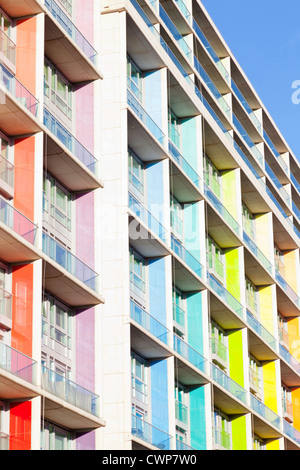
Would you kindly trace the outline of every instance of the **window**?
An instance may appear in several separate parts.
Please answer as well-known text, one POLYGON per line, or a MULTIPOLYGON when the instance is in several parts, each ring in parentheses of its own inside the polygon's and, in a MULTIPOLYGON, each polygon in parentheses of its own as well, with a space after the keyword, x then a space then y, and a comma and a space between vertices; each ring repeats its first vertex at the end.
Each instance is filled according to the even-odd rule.
POLYGON ((12 30, 11 20, 7 16, 1 9, 0 12, 0 28, 9 38, 11 35, 11 28, 12 30))
POLYGON ((253 441, 253 450, 265 450, 265 443, 261 438, 254 434, 253 441))
POLYGON ((73 312, 67 307, 49 294, 45 293, 42 305, 42 337, 44 365, 48 368, 65 377, 70 379, 70 373, 72 362, 73 312))
POLYGON ((205 155, 204 164, 205 177, 205 181, 207 185, 214 193, 221 201, 222 196, 221 185, 221 180, 219 172, 207 155, 205 155))
POLYGON ((182 242, 183 238, 183 225, 184 227, 183 220, 184 214, 183 205, 172 195, 170 195, 170 201, 171 205, 170 210, 170 220, 171 228, 175 237, 182 242))
POLYGON ((211 346, 212 360, 218 364, 222 369, 226 369, 227 363, 227 356, 228 352, 227 341, 227 336, 225 332, 220 325, 213 321, 212 320, 210 325, 211 331, 211 346))
POLYGON ((255 220, 252 214, 245 204, 244 203, 242 207, 243 211, 243 227, 246 232, 251 238, 253 240, 255 240, 255 220))
POLYGON ((132 397, 139 402, 145 405, 147 404, 147 364, 145 360, 139 356, 132 352, 131 359, 131 363, 132 385, 132 397))
POLYGON ((274 245, 274 249, 275 265, 276 270, 284 277, 285 277, 285 271, 284 256, 282 252, 277 246, 278 245, 274 245))
POLYGON ((230 450, 231 446, 231 424, 228 416, 226 416, 220 409, 215 409, 213 418, 214 428, 214 438, 215 446, 219 448, 230 450))
POLYGON ((256 317, 260 316, 259 315, 258 295, 258 291, 255 285, 247 278, 245 278, 246 288, 246 306, 250 313, 256 317))
POLYGON ((207 244, 208 268, 217 279, 223 283, 224 281, 224 265, 223 260, 224 258, 222 249, 219 246, 212 238, 208 236, 207 239, 207 244))
POLYGON ((72 450, 72 433, 69 431, 52 424, 46 421, 41 423, 41 450, 72 450))
POLYGON ((138 158, 131 149, 128 149, 128 163, 129 187, 140 200, 143 200, 144 196, 144 166, 142 162, 138 158))
POLYGON ((43 204, 44 218, 52 227, 57 229, 59 233, 61 233, 66 236, 71 236, 66 232, 71 232, 71 193, 67 190, 51 176, 45 173, 43 185, 44 185, 43 192, 44 197, 43 200, 43 204))
POLYGON ((261 374, 261 365, 259 361, 257 359, 250 355, 249 358, 249 372, 250 390, 257 398, 261 400, 262 399, 261 380, 260 376, 261 374))
POLYGON ((138 99, 140 101, 142 101, 142 73, 141 71, 131 58, 127 57, 127 83, 128 87, 135 95, 138 99))
POLYGON ((137 302, 143 306, 145 306, 146 298, 146 294, 145 271, 145 260, 137 253, 130 247, 130 275, 131 291, 134 296, 134 298, 137 302))
POLYGON ((291 390, 283 384, 282 385, 282 403, 283 415, 286 421, 290 422, 291 424, 293 421, 293 407, 291 390))
POLYGON ((71 122, 72 118, 72 93, 73 89, 71 85, 60 73, 52 64, 45 60, 44 65, 44 90, 45 102, 53 111, 53 105, 67 117, 71 122))
POLYGON ((176 333, 177 334, 181 337, 184 338, 184 337, 186 333, 186 301, 185 296, 181 291, 176 288, 173 288, 173 313, 174 329, 176 333))
POLYGON ((288 328, 288 324, 285 318, 278 312, 278 323, 279 339, 280 343, 288 350, 289 350, 289 339, 288 328))
POLYGON ((170 139, 177 148, 180 149, 181 142, 180 125, 180 121, 178 118, 171 109, 169 109, 168 114, 168 125, 169 137, 170 139))
POLYGON ((63 7, 69 15, 70 16, 72 16, 72 6, 73 0, 59 0, 59 2, 63 7))
POLYGON ((189 419, 188 412, 188 394, 184 386, 176 382, 175 387, 175 416, 177 421, 179 421, 179 427, 185 430, 185 432, 188 428, 189 419))

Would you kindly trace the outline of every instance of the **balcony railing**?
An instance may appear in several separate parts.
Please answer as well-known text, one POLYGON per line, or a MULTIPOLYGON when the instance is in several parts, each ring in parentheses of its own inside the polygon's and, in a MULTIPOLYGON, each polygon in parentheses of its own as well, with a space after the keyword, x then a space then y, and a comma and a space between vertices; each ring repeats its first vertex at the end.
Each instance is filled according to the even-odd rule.
POLYGON ((272 274, 272 264, 262 252, 248 235, 244 230, 243 233, 243 240, 246 245, 248 248, 254 255, 268 272, 270 273, 268 274, 272 274))
POLYGON ((246 390, 237 383, 226 374, 218 367, 212 364, 211 365, 211 375, 214 381, 224 388, 225 389, 235 397, 241 401, 245 404, 247 404, 247 394, 246 390))
POLYGON ((261 416, 268 421, 274 426, 278 428, 280 428, 280 417, 263 403, 255 397, 250 393, 250 404, 251 408, 261 416))
POLYGON ((282 288, 286 293, 291 300, 296 304, 299 309, 300 309, 300 300, 298 296, 290 286, 285 280, 281 274, 276 270, 275 271, 275 278, 282 288))
POLYGON ((224 265, 223 263, 215 254, 211 253, 207 253, 207 257, 208 267, 217 278, 222 282, 223 282, 224 278, 224 265))
POLYGON ((63 11, 56 2, 55 0, 45 0, 45 5, 50 12, 60 25, 66 32, 75 42, 88 59, 95 65, 96 65, 98 55, 96 51, 93 47, 73 23, 70 19, 63 11))
POLYGON ((175 351, 203 373, 208 374, 208 362, 199 352, 194 349, 187 343, 182 340, 179 336, 174 333, 173 336, 173 347, 175 351))
POLYGON ((154 336, 168 346, 171 346, 171 332, 159 321, 152 316, 142 308, 133 301, 131 299, 130 304, 130 317, 137 323, 154 336))
POLYGON ((239 100, 242 105, 247 112, 254 124, 257 129, 261 134, 262 130, 262 126, 252 109, 235 83, 231 78, 231 82, 232 88, 239 100))
POLYGON ((214 441, 214 445, 218 447, 220 447, 225 450, 230 450, 231 448, 231 437, 230 433, 218 427, 214 427, 214 433, 213 431, 214 441))
POLYGON ((0 198, 0 221, 6 225, 17 233, 22 237, 29 242, 34 245, 36 240, 37 226, 31 221, 1 197, 0 198))
POLYGON ((46 127, 65 147, 77 157, 79 161, 85 165, 93 174, 97 174, 97 169, 98 162, 94 156, 65 128, 61 124, 49 111, 44 108, 44 113, 43 122, 46 127))
POLYGON ((293 440, 299 445, 300 445, 300 431, 296 429, 285 420, 283 420, 283 432, 293 440))
POLYGON ((242 318, 244 314, 244 310, 243 307, 235 297, 212 275, 208 272, 207 273, 207 277, 208 283, 209 285, 218 296, 222 298, 222 299, 229 307, 233 309, 238 316, 242 318))
POLYGON ((27 90, 22 83, 17 80, 14 75, 9 72, 4 66, 3 64, 0 64, 0 84, 9 92, 13 95, 15 99, 21 103, 29 112, 35 116, 37 116, 39 102, 32 93, 27 90))
POLYGON ((14 65, 16 65, 16 46, 14 42, 9 38, 3 30, 0 30, 0 52, 2 52, 9 61, 14 65))
POLYGON ((279 351, 280 355, 298 374, 300 374, 300 364, 298 360, 292 355, 288 352, 286 348, 280 344, 279 345, 279 351))
POLYGON ((210 188, 204 183, 204 191, 205 195, 216 210, 221 216, 228 224, 237 235, 241 234, 240 233, 240 227, 236 220, 234 218, 228 211, 210 188))
POLYGON ((200 188, 201 181, 200 177, 187 161, 184 158, 174 144, 169 140, 169 151, 172 156, 182 169, 183 171, 198 188, 200 188))
POLYGON ((44 232, 43 232, 42 236, 43 240, 43 252, 67 271, 78 279, 91 289, 98 292, 99 275, 92 269, 65 248, 44 232))
POLYGON ((128 201, 129 209, 131 209, 137 217, 141 219, 147 226, 151 230, 164 242, 168 241, 167 240, 167 230, 163 226, 146 208, 142 203, 129 192, 128 195, 128 201))
POLYGON ((190 451, 195 450, 195 449, 183 442, 178 439, 176 439, 176 450, 183 451, 190 451))
POLYGON ((171 248, 196 274, 197 275, 202 278, 204 274, 204 269, 200 262, 180 243, 180 241, 176 239, 172 234, 171 236, 171 248))
POLYGON ((0 342, 0 368, 32 384, 36 384, 36 372, 37 363, 33 359, 18 351, 0 342))
POLYGON ((74 382, 55 372, 42 365, 42 385, 43 389, 61 399, 97 417, 100 417, 100 398, 99 396, 74 382))
POLYGON ((264 328, 258 320, 247 310, 247 322, 249 326, 255 330, 258 334, 272 349, 276 350, 277 348, 277 342, 276 340, 268 330, 264 328))
POLYGON ((143 440, 149 444, 161 450, 167 450, 171 449, 171 445, 172 437, 165 432, 161 430, 140 418, 138 416, 132 415, 132 426, 131 431, 132 435, 138 438, 143 440))
POLYGON ((129 106, 150 132, 163 146, 166 142, 166 136, 142 106, 140 102, 136 98, 128 88, 127 90, 127 102, 129 106))

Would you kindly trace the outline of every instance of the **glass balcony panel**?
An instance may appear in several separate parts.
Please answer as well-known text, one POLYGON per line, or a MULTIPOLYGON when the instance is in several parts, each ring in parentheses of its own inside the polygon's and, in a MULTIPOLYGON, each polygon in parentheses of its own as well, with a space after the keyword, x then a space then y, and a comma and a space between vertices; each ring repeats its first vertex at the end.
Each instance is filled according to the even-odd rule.
POLYGON ((239 100, 242 105, 247 112, 257 129, 261 134, 262 130, 262 126, 252 109, 237 86, 233 80, 231 78, 231 82, 232 88, 239 100))
POLYGON ((0 343, 0 367, 10 373, 24 380, 33 384, 36 384, 36 367, 37 363, 33 359, 10 347, 1 342, 0 343))
POLYGON ((216 338, 212 337, 211 340, 211 352, 216 355, 221 359, 223 363, 226 363, 227 361, 227 347, 220 341, 216 338))
POLYGON ((207 372, 208 362, 199 352, 194 349, 188 344, 181 339, 177 334, 173 334, 173 347, 175 351, 189 362, 195 367, 199 369, 202 372, 206 374, 207 372))
POLYGON ((129 192, 128 196, 129 200, 128 204, 130 209, 134 212, 136 216, 140 218, 162 241, 166 242, 167 230, 163 226, 146 208, 142 203, 129 192))
POLYGON ((66 13, 62 10, 55 0, 45 0, 45 4, 46 8, 50 11, 53 16, 69 36, 74 40, 77 45, 91 62, 96 65, 98 55, 96 51, 93 47, 73 23, 66 13))
POLYGON ((207 279, 210 286, 216 294, 222 298, 226 304, 232 308, 237 314, 238 316, 243 317, 243 307, 233 295, 228 291, 226 289, 215 277, 208 272, 207 275, 207 279))
POLYGON ((182 0, 175 0, 175 2, 186 19, 190 24, 191 22, 191 14, 187 8, 185 2, 182 0))
POLYGON ((22 83, 17 80, 14 75, 9 72, 4 66, 3 64, 0 64, 0 84, 9 92, 13 95, 15 99, 19 101, 29 112, 35 116, 37 116, 39 102, 38 101, 33 94, 30 93, 22 84, 22 83))
POLYGON ((234 381, 219 368, 211 363, 211 375, 213 379, 214 380, 220 385, 227 390, 227 391, 240 400, 245 404, 247 404, 247 394, 246 390, 234 381))
POLYGON ((16 232, 26 240, 34 245, 36 240, 37 226, 7 202, 7 201, 0 197, 0 221, 16 232))
POLYGON ((194 169, 189 165, 189 164, 184 158, 179 151, 173 144, 169 139, 169 151, 172 156, 182 169, 184 172, 199 189, 200 187, 201 179, 194 169))
POLYGON ((280 429, 280 417, 263 403, 255 397, 250 393, 250 404, 253 410, 256 412, 276 427, 280 429))
POLYGON ((44 119, 43 123, 52 134, 71 152, 94 174, 98 173, 97 172, 97 165, 98 163, 94 156, 65 128, 59 122, 49 111, 44 108, 44 119))
POLYGON ((269 331, 265 329, 257 319, 247 310, 247 322, 251 328, 253 328, 258 334, 269 346, 275 350, 277 349, 277 344, 276 340, 269 331))
POLYGON ((153 426, 138 416, 132 415, 132 430, 131 428, 132 435, 137 437, 143 440, 153 446, 159 448, 157 449, 166 450, 171 449, 171 445, 172 437, 163 431, 153 426))
POLYGON ((42 387, 48 392, 89 413, 93 414, 95 416, 100 417, 100 400, 99 396, 75 383, 61 375, 49 369, 42 365, 42 387))
POLYGON ((161 341, 166 345, 171 346, 171 332, 161 323, 133 301, 131 299, 130 304, 130 315, 132 319, 154 336, 161 341))
POLYGON ((44 232, 43 232, 42 236, 43 240, 43 252, 67 271, 72 275, 76 277, 88 287, 96 292, 98 289, 98 282, 99 278, 98 274, 65 248, 44 232))
POLYGON ((174 252, 195 272, 201 279, 204 273, 203 267, 201 264, 177 239, 171 235, 171 247, 174 252))
POLYGON ((220 201, 212 191, 205 183, 204 185, 204 189, 205 195, 212 204, 217 211, 224 219, 229 225, 237 235, 239 235, 240 227, 236 220, 233 217, 223 205, 220 201))

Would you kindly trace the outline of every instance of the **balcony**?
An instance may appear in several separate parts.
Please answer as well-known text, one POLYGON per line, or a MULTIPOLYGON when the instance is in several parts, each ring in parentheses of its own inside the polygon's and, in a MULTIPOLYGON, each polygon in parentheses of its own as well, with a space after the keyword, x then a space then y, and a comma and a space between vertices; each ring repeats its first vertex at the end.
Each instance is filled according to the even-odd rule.
POLYGON ((206 377, 208 372, 208 361, 197 351, 193 348, 174 332, 173 337, 173 348, 176 354, 176 358, 177 380, 184 385, 197 385, 207 383, 208 381, 206 377))
POLYGON ((30 220, 8 203, 0 196, 0 258, 6 262, 10 263, 32 261, 37 259, 40 257, 35 247, 37 231, 37 226, 30 220))
POLYGON ((261 420, 254 415, 254 424, 255 430, 261 429, 259 433, 262 438, 277 438, 281 437, 278 431, 280 428, 280 417, 263 403, 250 393, 250 405, 253 411, 263 419, 264 421, 261 420), (265 421, 272 425, 272 429, 265 421))
MULTIPOLYGON (((233 310, 238 317, 243 318, 244 316, 244 308, 236 298, 217 280, 214 276, 207 272, 207 278, 208 284, 212 290, 214 294, 216 294, 220 300, 226 304, 229 308, 229 309, 233 310)), ((218 321, 217 317, 215 321, 218 321)), ((242 325, 241 323, 238 324, 242 325)))
POLYGON ((164 148, 167 144, 167 137, 143 107, 142 105, 131 91, 130 89, 127 89, 127 101, 129 113, 128 114, 128 146, 138 155, 143 155, 144 161, 160 160, 166 157, 166 151, 164 148))
POLYGON ((172 158, 171 162, 170 175, 172 179, 173 192, 177 197, 180 201, 185 202, 198 201, 202 199, 202 195, 200 194, 200 190, 202 186, 202 181, 200 177, 187 161, 184 158, 174 144, 169 140, 169 153, 172 158))
POLYGON ((41 385, 45 395, 44 418, 48 419, 56 423, 64 426, 70 429, 94 429, 104 425, 103 421, 100 417, 100 397, 94 393, 47 368, 42 365, 42 378, 41 385))
POLYGON ((130 317, 133 322, 131 332, 131 344, 135 351, 143 356, 148 358, 163 357, 167 357, 171 355, 172 341, 171 332, 163 324, 132 300, 130 302, 130 317))
POLYGON ((43 8, 39 0, 1 0, 1 7, 11 18, 15 18, 28 16, 35 15, 39 13, 43 12, 43 8))
POLYGON ((49 11, 45 18, 45 54, 60 70, 72 83, 77 83, 95 80, 102 78, 100 73, 97 68, 98 54, 94 48, 73 23, 66 13, 60 7, 58 3, 54 0, 45 0, 45 12, 49 11))
POLYGON ((158 219, 152 215, 150 211, 135 197, 129 191, 128 195, 129 217, 129 226, 130 244, 145 257, 162 256, 168 254, 168 249, 164 246, 167 242, 168 233, 166 229, 158 219), (142 224, 138 223, 134 223, 133 218, 135 218, 137 222, 140 220, 142 224))
POLYGON ((203 280, 205 275, 205 271, 199 260, 192 255, 184 246, 184 245, 171 234, 171 247, 174 253, 174 259, 175 263, 174 267, 176 271, 176 281, 180 290, 185 291, 191 291, 204 288, 203 280))
POLYGON ((84 263, 73 254, 51 237, 44 232, 42 233, 43 244, 43 248, 45 267, 44 287, 51 292, 55 292, 58 297, 64 302, 72 306, 87 306, 96 305, 104 301, 98 292, 99 286, 99 275, 91 268, 84 263))
POLYGON ((279 311, 285 316, 298 316, 300 308, 300 301, 299 297, 290 286, 279 272, 275 268, 275 278, 277 282, 277 306, 279 311))
POLYGON ((1 128, 8 136, 16 136, 30 134, 38 132, 42 130, 40 125, 36 118, 37 116, 39 103, 35 96, 27 90, 3 64, 0 64, 0 100, 1 104, 0 109, 0 118, 1 128))
POLYGON ((10 330, 12 327, 12 294, 8 293, 4 289, 0 288, 0 328, 6 330, 10 330))
POLYGON ((2 399, 7 399, 11 400, 16 399, 20 399, 37 396, 38 392, 35 386, 37 378, 36 375, 37 371, 36 369, 37 365, 36 361, 16 350, 0 342, 0 395, 2 399))
POLYGON ((227 414, 234 414, 242 412, 245 412, 246 409, 244 405, 247 405, 247 393, 245 389, 232 379, 217 366, 212 364, 211 365, 211 376, 215 383, 214 390, 214 402, 217 407, 223 406, 223 411, 227 414), (222 388, 226 390, 225 394, 222 388), (236 399, 240 401, 238 403, 236 399), (221 388, 220 390, 219 385, 221 388))
POLYGON ((2 193, 6 198, 11 199, 13 198, 14 194, 14 167, 7 159, 0 155, 0 193, 2 193))
POLYGON ((141 440, 158 449, 163 450, 170 450, 172 443, 172 437, 163 431, 155 427, 137 416, 132 415, 132 423, 131 432, 133 439, 137 440, 138 443, 141 440))
POLYGON ((259 356, 261 360, 273 360, 277 359, 277 355, 274 351, 278 351, 277 343, 276 339, 272 335, 247 309, 246 315, 247 321, 248 326, 250 327, 249 332, 249 344, 252 352, 255 357, 259 356))
POLYGON ((271 284, 274 282, 272 277, 273 271, 273 267, 271 263, 267 258, 248 235, 244 230, 243 232, 243 240, 247 249, 244 250, 245 264, 248 276, 253 282, 256 286, 263 285, 271 284))
POLYGON ((280 344, 279 345, 279 354, 281 359, 281 373, 282 381, 289 387, 300 386, 300 364, 296 357, 289 353, 287 349, 280 344))
POLYGON ((282 404, 283 414, 283 418, 290 423, 293 423, 293 403, 286 399, 284 399, 282 404))
POLYGON ((43 119, 44 126, 44 140, 45 154, 44 158, 46 168, 64 184, 68 188, 73 191, 79 191, 96 189, 102 186, 101 182, 98 178, 98 162, 94 156, 68 131, 61 124, 45 107, 43 119))
MULTIPOLYGON (((284 419, 283 424, 283 430, 284 434, 285 434, 294 441, 300 446, 300 434, 299 430, 296 429, 290 424, 286 421, 284 419)), ((289 448, 289 443, 288 445, 288 450, 289 448)), ((296 449, 299 450, 299 448, 296 449)))

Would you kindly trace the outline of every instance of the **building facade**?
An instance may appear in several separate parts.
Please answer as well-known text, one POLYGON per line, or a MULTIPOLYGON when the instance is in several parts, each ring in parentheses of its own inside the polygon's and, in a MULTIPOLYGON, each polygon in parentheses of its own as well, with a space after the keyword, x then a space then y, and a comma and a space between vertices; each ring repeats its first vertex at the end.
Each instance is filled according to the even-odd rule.
POLYGON ((0 0, 1 23, 0 82, 1 195, 0 240, 1 306, 0 323, 0 449, 129 450, 298 450, 300 446, 300 263, 300 165, 199 0, 0 0))

